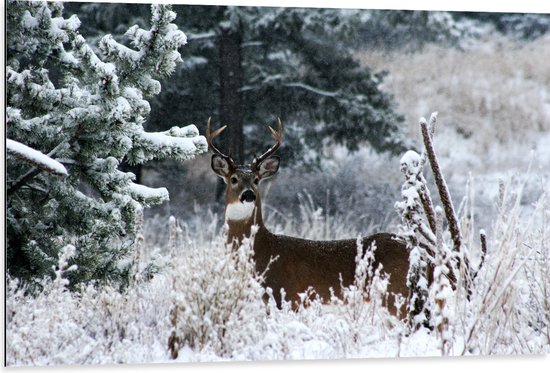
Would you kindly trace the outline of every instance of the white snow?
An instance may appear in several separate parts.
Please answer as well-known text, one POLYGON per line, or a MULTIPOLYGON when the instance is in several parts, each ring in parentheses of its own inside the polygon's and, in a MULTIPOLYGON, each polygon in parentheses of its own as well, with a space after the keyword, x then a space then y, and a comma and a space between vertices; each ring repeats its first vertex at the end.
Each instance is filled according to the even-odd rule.
POLYGON ((416 201, 420 199, 416 186, 412 186, 403 190, 402 191, 402 196, 404 200, 405 204, 406 207, 411 208, 415 206, 416 205, 416 201))
POLYGON ((27 162, 31 163, 37 167, 59 176, 67 176, 68 174, 67 170, 62 164, 39 151, 11 139, 6 139, 6 147, 7 153, 27 162))
POLYGON ((169 198, 169 194, 167 189, 163 187, 157 188, 153 188, 145 186, 140 184, 130 183, 129 188, 132 195, 135 199, 140 200, 144 199, 147 200, 153 199, 168 200, 169 198))
POLYGON ((183 127, 179 127, 175 126, 171 128, 167 132, 169 135, 177 137, 185 137, 190 138, 199 136, 199 132, 196 126, 196 125, 191 124, 193 125, 188 125, 183 127))
POLYGON ((415 174, 419 171, 418 168, 421 163, 421 159, 420 155, 416 152, 412 150, 408 150, 402 157, 400 161, 401 167, 402 167, 406 166, 409 171, 411 174, 415 174))
POLYGON ((166 33, 166 34, 165 38, 172 41, 174 43, 178 45, 185 45, 187 42, 187 36, 180 30, 179 30, 173 25, 174 27, 166 33))
POLYGON ((133 112, 133 108, 132 107, 126 98, 122 97, 117 97, 116 100, 116 105, 113 110, 111 114, 113 118, 115 118, 121 121, 123 121, 129 118, 133 112))
POLYGON ((171 136, 168 136, 162 133, 153 133, 143 132, 139 136, 148 142, 152 143, 156 147, 177 147, 182 149, 185 151, 190 151, 194 149, 194 143, 189 139, 183 138, 175 138, 171 136))
POLYGON ((169 151, 173 153, 177 152, 186 154, 191 153, 195 153, 197 149, 197 143, 202 143, 204 139, 204 145, 206 144, 206 140, 201 136, 189 138, 185 137, 177 137, 169 135, 165 133, 157 132, 140 132, 138 137, 146 143, 150 143, 150 145, 163 151, 169 151))
POLYGON ((144 56, 144 51, 141 50, 137 51, 127 47, 122 44, 118 43, 111 35, 107 35, 101 39, 101 46, 105 48, 106 55, 115 54, 117 57, 131 64, 132 68, 137 68, 140 62, 144 56))
POLYGON ((60 53, 60 57, 59 57, 61 62, 72 65, 76 65, 80 62, 79 61, 74 55, 72 52, 67 52, 63 51, 60 53))
POLYGON ((24 12, 22 23, 23 21, 23 26, 28 29, 30 29, 34 28, 38 26, 38 20, 30 14, 30 13, 28 10, 24 12))
POLYGON ((64 27, 70 30, 75 31, 80 27, 81 23, 81 22, 77 16, 76 15, 72 15, 70 18, 65 20, 64 27))

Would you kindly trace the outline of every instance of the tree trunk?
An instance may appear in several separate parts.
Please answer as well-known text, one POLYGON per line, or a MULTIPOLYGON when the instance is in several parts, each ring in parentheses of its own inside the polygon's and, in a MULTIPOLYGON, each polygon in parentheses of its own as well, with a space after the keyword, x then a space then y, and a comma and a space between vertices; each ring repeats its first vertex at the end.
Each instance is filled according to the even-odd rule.
POLYGON ((236 162, 241 163, 244 161, 244 143, 243 124, 242 101, 242 94, 240 90, 243 83, 243 76, 241 64, 241 34, 237 31, 222 27, 220 41, 220 74, 221 90, 220 125, 228 125, 221 138, 224 152, 233 158, 236 162))
MULTIPOLYGON (((241 34, 237 31, 222 26, 220 40, 220 84, 221 88, 220 95, 220 126, 227 125, 227 127, 220 139, 222 143, 221 150, 231 157, 238 163, 244 163, 244 141, 243 124, 242 101, 242 94, 240 90, 243 84, 243 76, 241 62, 241 34)), ((219 179, 216 192, 216 199, 220 201, 226 185, 219 179)))

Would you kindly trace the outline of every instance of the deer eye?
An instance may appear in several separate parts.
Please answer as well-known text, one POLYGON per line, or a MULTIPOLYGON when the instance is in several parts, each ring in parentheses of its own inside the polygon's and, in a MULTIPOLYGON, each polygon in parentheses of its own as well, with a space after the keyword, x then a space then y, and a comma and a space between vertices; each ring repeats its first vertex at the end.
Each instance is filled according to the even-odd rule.
POLYGON ((255 178, 254 180, 254 184, 257 184, 255 185, 259 184, 259 180, 260 182, 259 178, 255 178))
POLYGON ((236 184, 238 181, 237 177, 233 176, 230 180, 232 184, 236 184))

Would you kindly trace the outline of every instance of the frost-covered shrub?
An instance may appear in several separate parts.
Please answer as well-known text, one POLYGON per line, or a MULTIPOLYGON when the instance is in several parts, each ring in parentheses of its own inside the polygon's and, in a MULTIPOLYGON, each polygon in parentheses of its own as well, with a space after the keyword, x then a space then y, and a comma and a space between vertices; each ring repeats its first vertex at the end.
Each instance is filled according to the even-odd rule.
POLYGON ((433 283, 430 289, 430 299, 433 303, 432 306, 433 310, 432 315, 434 328, 438 335, 441 342, 441 349, 442 355, 448 355, 452 347, 453 339, 451 321, 456 316, 452 314, 452 305, 448 303, 452 295, 452 288, 449 279, 449 271, 452 254, 443 239, 443 211, 439 206, 435 208, 436 218, 436 241, 434 258, 433 283))
MULTIPOLYGON (((431 267, 432 275, 422 280, 423 286, 419 287, 420 295, 425 294, 424 305, 429 312, 428 322, 439 342, 440 353, 444 355, 473 354, 500 354, 541 352, 548 349, 547 303, 545 299, 547 286, 538 286, 547 279, 548 269, 543 269, 548 257, 546 241, 548 233, 545 222, 548 212, 547 189, 529 214, 521 213, 524 184, 512 191, 500 184, 497 205, 498 214, 495 218, 490 240, 484 230, 476 231, 474 197, 470 183, 464 200, 456 213, 434 149, 433 140, 433 127, 422 118, 420 122, 425 148, 421 155, 409 151, 402 159, 402 169, 406 177, 402 190, 403 200, 395 204, 403 219, 403 233, 411 248, 411 265, 415 263, 413 256, 416 247, 422 246, 431 267), (425 182, 419 175, 428 159, 443 207, 433 207, 425 182), (525 267, 528 262, 535 263, 530 270, 525 267), (443 217, 448 221, 443 225, 443 217), (539 312, 535 316, 533 308, 539 312)), ((413 295, 409 302, 414 299, 419 291, 412 287, 413 295)), ((430 123, 436 124, 433 114, 430 123)), ((408 274, 411 281, 417 278, 408 274)), ((413 326, 418 325, 413 318, 413 326)))
POLYGON ((67 264, 75 253, 74 246, 67 246, 61 252, 55 271, 56 278, 45 277, 39 282, 44 291, 37 293, 28 291, 28 287, 16 279, 8 278, 6 297, 6 362, 8 366, 87 364, 138 363, 155 361, 168 358, 164 343, 168 333, 168 315, 169 299, 164 289, 168 286, 164 277, 157 277, 151 282, 135 284, 122 292, 116 287, 89 283, 81 286, 76 290, 70 290, 67 274, 76 269, 74 265, 67 264))
MULTIPOLYGON (((387 289, 390 279, 388 275, 382 273, 382 265, 374 269, 374 254, 376 250, 375 244, 363 250, 362 239, 357 238, 357 252, 355 260, 356 265, 353 283, 347 287, 341 286, 341 299, 333 295, 330 302, 341 309, 343 319, 347 327, 347 342, 352 346, 361 346, 368 341, 362 339, 366 336, 363 332, 366 325, 377 326, 381 334, 385 334, 389 328, 398 324, 397 320, 390 315, 387 308, 389 295, 387 289)), ((395 304, 398 311, 398 315, 402 304, 395 304)), ((396 302, 404 301, 399 297, 396 302)))
POLYGON ((74 309, 76 298, 67 288, 68 281, 63 277, 66 273, 75 269, 74 265, 69 267, 68 262, 75 253, 75 247, 67 246, 62 249, 57 268, 54 267, 55 273, 55 279, 46 278, 42 282, 43 292, 36 296, 29 296, 27 286, 21 285, 18 279, 8 278, 6 300, 6 359, 7 365, 48 364, 64 364, 68 355, 77 360, 85 360, 86 356, 93 352, 96 342, 92 336, 80 333, 79 317, 75 318, 69 317, 63 312, 62 307, 69 311, 74 309))
POLYGON ((550 253, 548 243, 549 234, 548 221, 550 208, 547 189, 530 211, 525 211, 521 204, 523 185, 513 189, 509 185, 502 188, 498 203, 499 214, 494 221, 492 238, 488 240, 487 252, 482 267, 475 277, 470 297, 458 296, 456 302, 457 327, 460 326, 464 337, 464 347, 460 354, 495 354, 546 353, 550 350, 548 293, 549 273, 548 260, 550 253))
POLYGON ((153 5, 150 30, 132 26, 126 34, 132 46, 121 45, 108 34, 99 43, 100 54, 96 53, 79 32, 80 22, 76 15, 64 19, 62 3, 9 0, 7 7, 6 128, 8 140, 7 177, 7 268, 10 275, 27 280, 41 279, 56 262, 60 249, 70 243, 77 250, 71 261, 79 265, 70 275, 72 287, 82 281, 124 279, 130 269, 120 263, 132 248, 136 209, 167 201, 167 188, 151 188, 135 183, 135 175, 120 169, 121 162, 140 164, 155 158, 172 158, 183 161, 207 150, 207 144, 195 126, 174 127, 167 131, 156 133, 145 132, 143 126, 150 111, 149 99, 160 92, 160 79, 170 75, 181 58, 177 49, 186 43, 186 36, 172 23, 176 16, 169 6, 153 5))
POLYGON ((396 202, 395 206, 402 218, 403 223, 400 230, 400 234, 405 237, 409 251, 409 269, 407 277, 407 285, 411 290, 407 306, 407 310, 411 325, 415 328, 428 323, 429 311, 425 308, 428 296, 428 255, 425 246, 421 245, 420 237, 435 243, 435 235, 427 225, 425 221, 422 201, 429 201, 429 193, 422 175, 423 159, 416 151, 407 151, 400 161, 400 168, 406 179, 402 187, 402 201, 396 202))
POLYGON ((178 252, 173 252, 173 263, 172 304, 170 310, 170 319, 172 330, 168 343, 172 358, 177 358, 180 348, 185 347, 201 350, 212 349, 217 355, 230 356, 246 346, 253 345, 265 327, 264 321, 267 309, 262 300, 264 293, 261 283, 261 276, 256 273, 253 257, 253 251, 251 240, 244 240, 243 244, 234 251, 219 240, 202 246, 177 247, 178 252))

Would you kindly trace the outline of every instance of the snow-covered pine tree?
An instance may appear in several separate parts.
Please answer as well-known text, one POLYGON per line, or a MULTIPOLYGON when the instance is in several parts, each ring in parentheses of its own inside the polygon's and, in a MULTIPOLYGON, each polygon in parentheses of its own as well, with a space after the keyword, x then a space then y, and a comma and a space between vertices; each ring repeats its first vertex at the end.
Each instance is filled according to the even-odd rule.
POLYGON ((380 10, 374 9, 365 12, 360 28, 360 33, 364 41, 368 39, 367 48, 393 50, 397 49, 414 52, 430 44, 439 44, 447 46, 460 47, 474 38, 481 36, 482 24, 465 17, 457 17, 458 12, 415 10, 380 10))
POLYGON ((177 49, 186 43, 186 35, 172 23, 176 16, 169 6, 152 5, 150 30, 132 26, 125 35, 132 43, 128 46, 118 43, 109 35, 102 38, 99 45, 102 56, 96 53, 79 32, 80 20, 75 16, 63 18, 63 5, 59 2, 36 2, 9 0, 7 5, 6 130, 9 140, 7 163, 7 268, 10 275, 29 280, 51 273, 61 248, 69 244, 77 248, 73 261, 79 268, 71 273, 71 283, 92 280, 125 279, 129 266, 122 264, 132 247, 136 209, 168 200, 168 191, 164 188, 150 188, 133 182, 134 174, 119 170, 122 159, 136 165, 155 158, 172 158, 183 161, 207 150, 207 144, 194 125, 156 133, 145 132, 143 126, 150 111, 148 100, 160 92, 161 85, 157 79, 169 76, 181 58, 177 49), (52 173, 52 166, 61 166, 67 172, 52 173))
MULTIPOLYGON (((269 145, 270 138, 265 128, 279 117, 285 122, 285 146, 281 149, 287 162, 302 160, 310 149, 318 150, 325 144, 342 144, 355 151, 367 142, 377 151, 402 152, 410 146, 401 131, 402 116, 396 113, 392 96, 381 89, 385 74, 372 71, 358 62, 350 39, 355 38, 361 10, 320 9, 225 6, 186 6, 174 6, 182 17, 190 41, 184 68, 177 69, 174 84, 159 95, 158 105, 177 100, 185 102, 185 110, 166 114, 191 119, 207 111, 212 113, 213 121, 228 125, 220 146, 236 158, 250 159, 255 151, 269 145), (235 71, 232 82, 224 81, 223 76, 230 64, 235 71), (228 89, 227 84, 236 88, 232 94, 223 94, 222 87, 228 89), (231 106, 234 110, 228 113, 226 106, 231 106)), ((153 113, 150 123, 156 127, 165 119, 153 113)))

